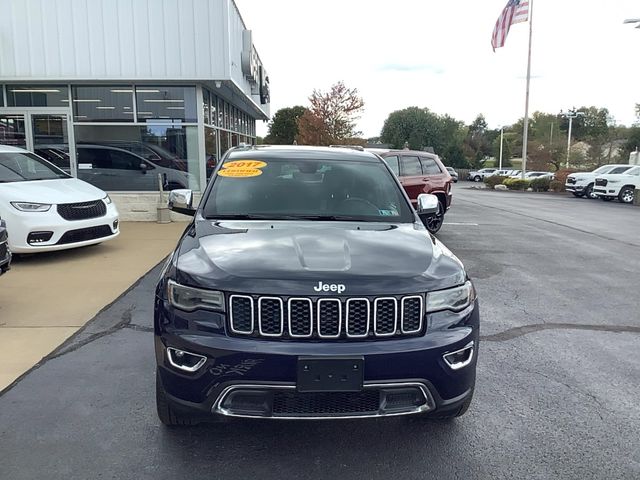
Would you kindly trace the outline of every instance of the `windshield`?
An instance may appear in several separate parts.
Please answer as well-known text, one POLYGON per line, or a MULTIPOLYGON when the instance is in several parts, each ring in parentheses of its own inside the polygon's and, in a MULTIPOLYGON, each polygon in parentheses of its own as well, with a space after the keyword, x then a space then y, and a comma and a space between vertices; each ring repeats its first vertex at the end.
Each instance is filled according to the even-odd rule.
POLYGON ((46 180, 64 178, 70 178, 70 176, 49 162, 31 153, 11 152, 2 152, 0 155, 0 183, 5 183, 25 181, 46 180))
POLYGON ((343 160, 304 160, 290 159, 240 160, 236 158, 226 161, 216 176, 213 187, 204 207, 204 215, 208 218, 238 218, 347 220, 413 223, 415 218, 412 209, 392 175, 382 162, 368 163, 343 160), (255 165, 255 168, 246 168, 246 165, 255 165))
POLYGON ((620 174, 625 173, 632 167, 630 166, 623 166, 621 167, 617 167, 613 169, 608 173, 610 174, 620 174))
POLYGON ((605 173, 611 169, 613 167, 609 166, 605 166, 602 166, 594 170, 592 173, 597 174, 605 173))

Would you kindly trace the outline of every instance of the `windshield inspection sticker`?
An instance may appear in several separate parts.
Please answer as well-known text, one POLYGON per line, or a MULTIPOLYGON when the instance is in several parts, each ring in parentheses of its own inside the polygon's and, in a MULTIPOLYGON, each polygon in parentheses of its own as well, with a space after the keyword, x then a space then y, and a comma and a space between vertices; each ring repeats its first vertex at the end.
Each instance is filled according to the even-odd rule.
POLYGON ((266 162, 255 160, 240 160, 228 162, 222 165, 222 169, 217 174, 224 177, 242 178, 258 176, 262 174, 262 170, 259 170, 267 166, 266 162))
POLYGON ((252 160, 239 160, 237 161, 226 162, 222 167, 224 169, 260 169, 266 167, 267 163, 262 161, 252 160))
POLYGON ((397 212, 392 210, 388 210, 381 209, 380 208, 379 213, 381 216, 397 216, 398 214, 397 212))
POLYGON ((261 170, 254 168, 233 168, 229 169, 221 169, 218 173, 219 176, 236 178, 253 177, 261 175, 263 173, 261 170))

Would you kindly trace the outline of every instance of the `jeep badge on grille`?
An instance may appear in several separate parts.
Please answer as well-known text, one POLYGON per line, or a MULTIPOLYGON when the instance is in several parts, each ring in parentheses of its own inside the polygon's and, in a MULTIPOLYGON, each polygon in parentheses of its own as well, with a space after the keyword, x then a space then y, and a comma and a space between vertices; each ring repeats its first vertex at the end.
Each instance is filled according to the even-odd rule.
POLYGON ((317 286, 313 287, 314 291, 319 292, 323 291, 326 292, 330 291, 333 292, 342 293, 346 290, 346 286, 343 284, 326 284, 321 281, 319 281, 317 286))

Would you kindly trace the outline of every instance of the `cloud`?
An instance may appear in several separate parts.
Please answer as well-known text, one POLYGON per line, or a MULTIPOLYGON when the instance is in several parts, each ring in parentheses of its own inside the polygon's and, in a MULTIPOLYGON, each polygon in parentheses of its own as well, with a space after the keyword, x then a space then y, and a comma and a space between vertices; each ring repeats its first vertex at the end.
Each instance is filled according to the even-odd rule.
POLYGON ((380 65, 377 69, 378 71, 387 72, 429 72, 438 75, 444 74, 445 70, 440 66, 428 64, 420 64, 398 63, 388 63, 380 65))

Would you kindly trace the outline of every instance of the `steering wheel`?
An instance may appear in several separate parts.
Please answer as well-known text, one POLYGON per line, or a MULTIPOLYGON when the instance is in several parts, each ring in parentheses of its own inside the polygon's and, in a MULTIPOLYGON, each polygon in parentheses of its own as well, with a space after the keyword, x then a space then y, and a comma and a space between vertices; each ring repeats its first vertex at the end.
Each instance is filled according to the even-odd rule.
POLYGON ((351 197, 342 201, 341 204, 343 204, 347 207, 346 210, 352 214, 375 215, 379 214, 379 207, 368 200, 360 197, 351 197))

